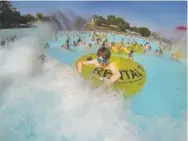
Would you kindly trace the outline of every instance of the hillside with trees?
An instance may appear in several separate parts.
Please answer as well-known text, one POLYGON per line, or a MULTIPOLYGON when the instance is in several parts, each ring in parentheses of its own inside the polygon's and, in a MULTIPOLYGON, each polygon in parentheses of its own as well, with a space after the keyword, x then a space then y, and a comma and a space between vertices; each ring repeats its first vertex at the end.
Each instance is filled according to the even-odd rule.
MULTIPOLYGON (((60 25, 60 23, 56 17, 57 17, 57 13, 55 16, 44 16, 42 13, 38 13, 35 15, 30 14, 22 15, 21 14, 16 8, 12 6, 10 1, 0 1, 0 29, 11 28, 27 27, 31 27, 32 24, 37 22, 38 21, 45 21, 45 22, 53 19, 53 21, 57 21, 60 25)), ((115 15, 110 15, 105 18, 102 16, 94 15, 93 18, 93 25, 87 24, 85 28, 86 29, 91 29, 91 27, 95 29, 113 30, 114 31, 127 33, 125 32, 132 32, 140 34, 141 36, 148 37, 152 35, 152 33, 150 29, 146 27, 140 27, 132 26, 126 21, 123 18, 114 16, 115 15)), ((86 25, 86 20, 80 17, 76 17, 75 19, 76 19, 75 23, 71 26, 75 27, 79 27, 80 30, 85 23, 86 25)), ((65 16, 61 16, 64 14, 60 13, 60 17, 64 19, 65 22, 66 20, 65 16)))
MULTIPOLYGON (((109 29, 114 30, 120 32, 129 32, 127 31, 132 32, 139 33, 140 35, 145 37, 149 37, 151 34, 152 33, 150 29, 146 27, 140 27, 130 26, 130 24, 122 18, 114 16, 115 15, 108 15, 107 18, 105 18, 102 16, 94 15, 93 18, 93 22, 94 22, 93 24, 97 27, 102 27, 106 29, 109 29)), ((90 26, 92 25, 88 25, 88 27, 85 27, 89 29, 89 26, 92 27, 90 26)))
POLYGON ((35 16, 31 14, 21 15, 21 14, 17 9, 13 7, 10 1, 0 1, 0 29, 12 28, 25 27, 30 27, 32 23, 36 22, 37 21, 43 21, 44 17, 42 13, 37 13, 35 16))

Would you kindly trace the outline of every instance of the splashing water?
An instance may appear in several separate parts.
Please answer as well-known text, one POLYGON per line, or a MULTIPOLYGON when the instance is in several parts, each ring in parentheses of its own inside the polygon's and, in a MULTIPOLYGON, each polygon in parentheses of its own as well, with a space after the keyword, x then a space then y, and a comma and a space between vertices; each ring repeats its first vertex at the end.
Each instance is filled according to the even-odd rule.
POLYGON ((187 62, 187 30, 181 31, 182 30, 178 31, 180 30, 174 30, 176 31, 172 33, 172 44, 171 48, 172 52, 179 52, 183 55, 183 59, 182 60, 184 63, 185 65, 187 62))
POLYGON ((75 72, 70 67, 62 65, 49 59, 47 63, 41 64, 36 58, 41 53, 36 44, 37 42, 36 38, 30 37, 13 43, 11 48, 2 50, 1 56, 1 60, 5 59, 1 64, 1 70, 0 74, 1 86, 6 82, 6 86, 1 87, 1 92, 0 99, 1 97, 0 117, 1 121, 0 132, 0 138, 4 140, 46 140, 44 141, 53 140, 62 140, 63 138, 71 140, 96 140, 98 139, 106 141, 112 141, 116 139, 123 141, 124 138, 129 138, 133 141, 137 140, 132 131, 131 127, 124 119, 120 125, 119 116, 123 114, 123 99, 119 97, 114 98, 115 93, 107 94, 100 89, 96 90, 91 89, 82 79, 77 76, 75 78, 75 72))
POLYGON ((70 10, 65 10, 63 11, 59 10, 57 11, 52 14, 51 15, 47 21, 52 25, 50 26, 54 28, 53 29, 57 31, 62 30, 82 30, 85 26, 89 19, 86 19, 70 10))
POLYGON ((178 141, 184 141, 186 134, 185 119, 176 120, 169 118, 154 118, 137 115, 131 110, 131 100, 124 100, 120 93, 112 92, 107 92, 102 89, 93 89, 80 77, 75 73, 74 69, 69 66, 60 63, 52 58, 48 57, 48 61, 42 63, 38 58, 39 55, 44 52, 41 41, 44 42, 49 39, 50 35, 46 29, 41 29, 45 36, 43 36, 38 32, 25 38, 19 40, 11 44, 8 48, 0 49, 0 140, 5 141, 126 141, 124 140, 133 141, 178 141))

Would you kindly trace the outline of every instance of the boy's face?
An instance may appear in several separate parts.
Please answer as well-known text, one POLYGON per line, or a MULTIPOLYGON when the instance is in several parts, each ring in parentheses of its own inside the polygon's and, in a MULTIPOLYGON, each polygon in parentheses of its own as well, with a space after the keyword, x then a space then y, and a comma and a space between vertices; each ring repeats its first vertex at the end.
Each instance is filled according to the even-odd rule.
POLYGON ((98 56, 97 60, 100 65, 105 65, 109 63, 109 60, 106 58, 101 57, 103 56, 98 56))

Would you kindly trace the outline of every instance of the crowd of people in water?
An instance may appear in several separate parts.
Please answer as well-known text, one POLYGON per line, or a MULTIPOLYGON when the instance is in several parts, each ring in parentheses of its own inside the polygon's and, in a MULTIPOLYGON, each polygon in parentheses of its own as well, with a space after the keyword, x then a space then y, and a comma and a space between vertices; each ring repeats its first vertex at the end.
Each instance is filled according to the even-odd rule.
MULTIPOLYGON (((142 37, 141 39, 146 41, 145 44, 138 44, 136 40, 134 39, 136 39, 138 35, 126 35, 128 39, 128 40, 125 41, 122 37, 120 41, 115 41, 115 35, 117 34, 111 33, 110 32, 112 40, 110 42, 107 36, 108 36, 109 33, 101 32, 89 32, 84 31, 80 32, 75 32, 72 34, 68 34, 67 32, 55 33, 54 37, 57 42, 61 37, 66 39, 65 43, 60 47, 70 50, 71 50, 71 47, 75 47, 76 48, 80 46, 82 46, 89 50, 90 52, 93 47, 106 47, 110 49, 111 50, 118 50, 127 53, 129 59, 133 60, 133 54, 136 52, 133 47, 131 50, 129 49, 130 45, 135 46, 140 45, 141 49, 142 47, 144 51, 144 54, 150 53, 152 49, 152 45, 150 43, 154 41, 153 39, 150 39, 142 37), (83 36, 87 34, 87 39, 83 36), (89 36, 89 41, 88 39, 89 36)), ((2 47, 6 47, 7 44, 12 43, 21 38, 22 37, 20 37, 16 35, 12 35, 14 36, 7 37, 3 40, 0 41, 0 46, 2 47)), ((155 50, 155 54, 158 56, 162 56, 164 53, 163 47, 159 47, 159 48, 155 50)), ((172 53, 172 59, 174 59, 178 60, 177 53, 172 53)), ((48 48, 50 47, 48 43, 47 42, 44 46, 44 48, 48 48)), ((44 60, 45 56, 43 55, 42 54, 41 59, 44 60)))
POLYGON ((16 41, 19 37, 15 35, 13 36, 7 37, 0 42, 0 46, 3 47, 4 47, 8 44, 16 41))
MULTIPOLYGON (((5 38, 6 37, 2 37, 0 38, 4 40, 0 40, 0 48, 4 48, 8 47, 9 44, 13 43, 18 40, 22 38, 23 37, 25 37, 29 35, 24 35, 20 36, 16 35, 11 35, 13 36, 9 36, 5 38)), ((46 56, 43 54, 39 56, 39 59, 43 61, 43 62, 46 61, 46 56)), ((44 48, 48 48, 49 46, 47 42, 44 46, 44 48)))
MULTIPOLYGON (((150 43, 151 42, 154 40, 146 41, 146 43, 144 44, 138 44, 136 40, 134 39, 138 37, 128 35, 130 36, 128 38, 128 40, 126 41, 122 38, 120 41, 116 42, 115 39, 115 34, 111 33, 113 41, 109 41, 107 38, 107 34, 106 33, 94 32, 84 32, 74 33, 71 35, 70 35, 65 32, 61 32, 60 34, 55 33, 55 40, 58 41, 61 36, 66 37, 65 45, 64 43, 61 47, 66 49, 70 49, 70 46, 75 47, 83 46, 84 47, 90 51, 94 46, 106 47, 112 49, 122 51, 128 54, 128 58, 132 60, 133 58, 133 54, 135 53, 135 49, 129 50, 129 46, 131 45, 137 47, 135 46, 140 45, 143 49, 145 54, 146 54, 152 50, 152 47, 150 43), (86 34, 89 36, 89 40, 82 36, 82 35, 86 34), (132 40, 129 39, 133 38, 132 39, 132 40)), ((159 56, 163 55, 164 53, 163 49, 160 47, 158 47, 160 48, 155 50, 155 54, 159 56)))
MULTIPOLYGON (((141 37, 137 35, 131 35, 127 34, 123 36, 127 36, 128 40, 126 41, 122 38, 120 41, 116 42, 115 41, 115 36, 116 34, 108 32, 109 33, 102 32, 90 32, 84 31, 80 32, 74 32, 73 34, 69 34, 66 32, 55 33, 54 37, 57 42, 59 39, 66 38, 65 43, 60 47, 70 50, 72 50, 71 46, 76 48, 81 46, 86 48, 89 51, 91 51, 93 47, 105 47, 110 49, 111 50, 115 49, 127 53, 129 59, 132 60, 133 60, 133 54, 136 52, 133 47, 133 49, 129 50, 130 45, 135 46, 140 45, 141 49, 142 47, 144 51, 144 54, 147 54, 152 51, 152 47, 151 42, 155 42, 155 40, 153 39, 148 38, 144 37, 141 37), (139 38, 145 40, 145 44, 138 44, 136 40, 134 39, 139 38), (113 41, 109 41, 107 37, 107 35, 110 33, 112 37, 113 41), (85 37, 83 36, 87 34, 88 37, 89 35, 89 41, 88 38, 85 37)), ((160 46, 159 48, 155 50, 155 55, 160 56, 162 56, 163 55, 165 50, 163 46, 160 46)), ((177 53, 172 53, 172 59, 177 60, 179 59, 179 57, 177 53)), ((45 48, 48 48, 49 46, 48 42, 45 46, 45 48)))
MULTIPOLYGON (((58 41, 60 37, 62 41, 62 39, 66 39, 64 44, 60 47, 70 51, 73 48, 83 47, 91 51, 93 47, 97 48, 96 59, 91 57, 88 58, 84 61, 79 61, 77 64, 76 68, 77 72, 81 74, 83 70, 83 66, 86 65, 94 65, 98 68, 105 70, 106 69, 111 71, 112 75, 107 77, 105 77, 99 78, 105 82, 101 85, 104 87, 108 87, 114 84, 121 76, 121 74, 118 68, 110 61, 113 51, 123 52, 123 55, 127 54, 128 58, 128 59, 133 60, 133 55, 138 52, 137 48, 141 48, 140 49, 143 54, 147 54, 151 52, 152 50, 152 46, 150 42, 151 41, 145 40, 145 44, 139 44, 135 38, 135 37, 130 38, 130 36, 125 42, 124 37, 117 41, 114 34, 111 34, 111 36, 109 39, 108 36, 110 34, 91 32, 82 32, 70 34, 65 32, 61 32, 60 34, 55 34, 55 40, 58 41), (87 39, 83 36, 87 34, 87 39)), ((16 41, 16 40, 20 38, 21 37, 15 36, 11 36, 2 41, 1 42, 0 46, 5 47, 7 43, 11 43, 16 41)), ((49 62, 47 56, 44 54, 40 54, 37 56, 37 60, 41 61, 42 64, 45 64, 45 62, 49 62)), ((163 55, 164 53, 161 47, 158 48, 160 49, 156 49, 155 53, 158 57, 159 56, 163 55)), ((172 55, 172 59, 174 59, 178 60, 177 55, 178 54, 173 53, 172 55)), ((47 42, 44 46, 47 50, 50 46, 47 42)))
POLYGON ((28 35, 29 34, 24 34, 20 35, 18 34, 14 34, 10 36, 0 36, 0 47, 6 48, 4 47, 6 47, 10 44, 15 42, 17 40, 21 39, 23 37, 27 37, 28 35))

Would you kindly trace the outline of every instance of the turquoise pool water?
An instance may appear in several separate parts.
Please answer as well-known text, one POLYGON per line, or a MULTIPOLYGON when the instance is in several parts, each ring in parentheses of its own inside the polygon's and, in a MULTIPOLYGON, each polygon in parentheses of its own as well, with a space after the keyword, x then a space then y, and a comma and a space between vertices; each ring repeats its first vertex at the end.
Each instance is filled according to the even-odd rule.
MULTIPOLYGON (((145 55, 135 55, 133 59, 143 65, 147 73, 147 81, 145 87, 136 95, 131 98, 132 108, 135 113, 147 116, 171 116, 175 118, 178 118, 182 116, 182 113, 186 111, 186 100, 187 102, 186 93, 186 66, 185 66, 179 62, 174 61, 170 59, 170 55, 168 55, 168 52, 163 56, 160 57, 155 55, 154 54, 155 49, 159 47, 159 45, 155 43, 151 43, 153 53, 145 55)), ((78 58, 83 55, 91 52, 95 53, 98 47, 94 46, 90 52, 82 47, 70 47, 76 51, 72 52, 66 50, 58 47, 65 43, 66 35, 59 36, 57 41, 50 42, 49 54, 61 62, 72 66, 77 59, 78 58)), ((117 35, 114 37, 108 34, 108 41, 119 41, 123 38, 125 41, 129 40, 133 40, 121 35, 117 35)), ((90 42, 90 38, 87 33, 79 35, 85 39, 85 40, 90 42)), ((144 44, 146 41, 142 39, 134 39, 140 44, 144 44)), ((72 33, 67 34, 71 37, 74 34, 72 33)))

